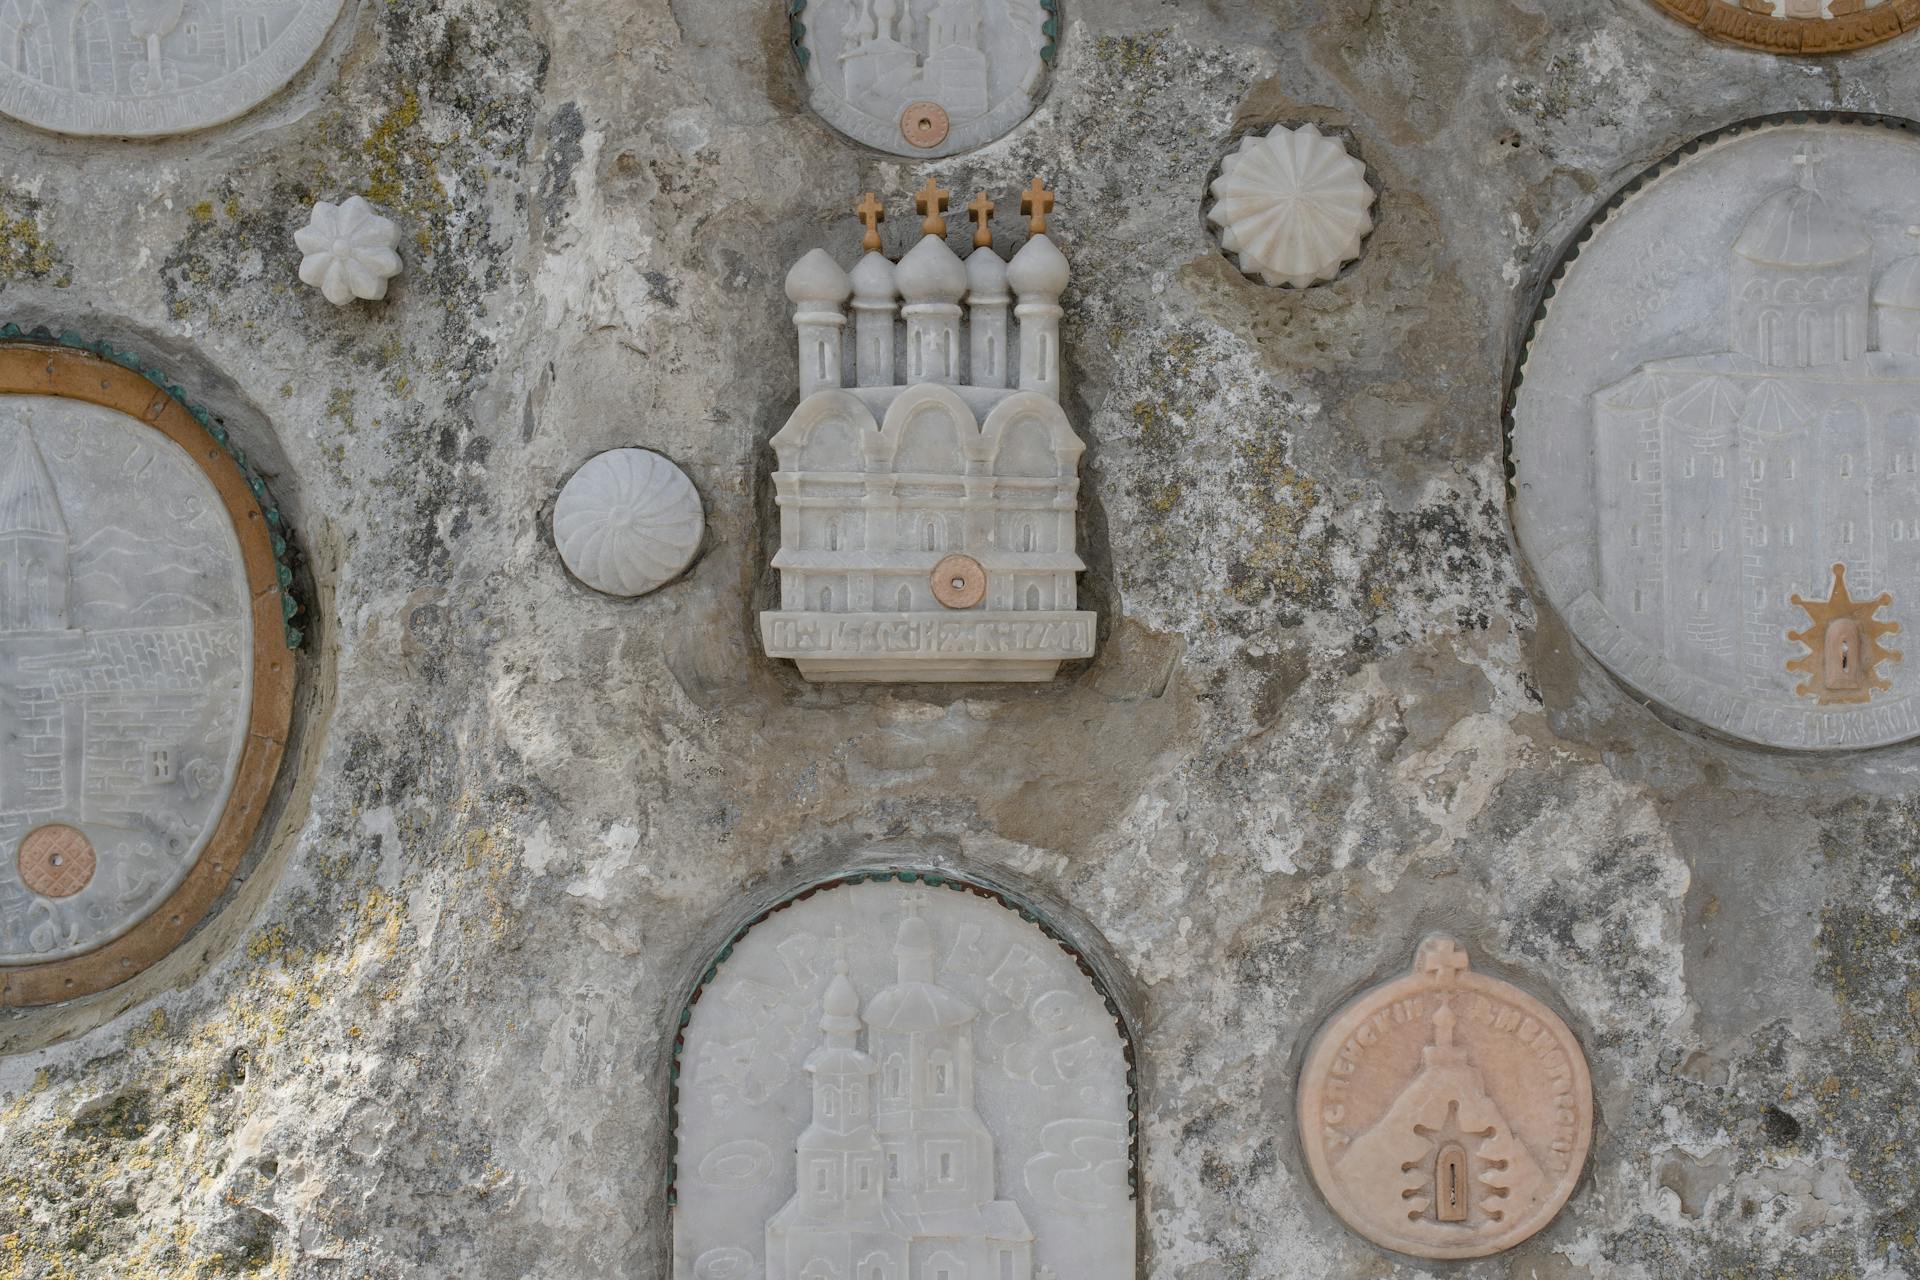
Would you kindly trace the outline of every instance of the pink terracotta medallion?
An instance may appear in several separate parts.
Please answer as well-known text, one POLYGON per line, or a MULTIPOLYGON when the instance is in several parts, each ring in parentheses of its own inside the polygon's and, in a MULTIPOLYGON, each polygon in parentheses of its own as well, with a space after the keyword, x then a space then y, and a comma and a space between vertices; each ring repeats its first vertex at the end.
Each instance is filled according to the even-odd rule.
POLYGON ((1300 1120, 1309 1167, 1328 1202, 1353 1229, 1378 1245, 1420 1258, 1455 1259, 1489 1255, 1516 1245, 1545 1227, 1566 1203, 1581 1174, 1590 1144, 1593 1114, 1590 1075, 1581 1046, 1563 1021, 1536 999, 1508 983, 1472 971, 1464 949, 1452 938, 1436 936, 1423 941, 1413 973, 1362 993, 1323 1027, 1309 1051, 1299 1096, 1300 1120))

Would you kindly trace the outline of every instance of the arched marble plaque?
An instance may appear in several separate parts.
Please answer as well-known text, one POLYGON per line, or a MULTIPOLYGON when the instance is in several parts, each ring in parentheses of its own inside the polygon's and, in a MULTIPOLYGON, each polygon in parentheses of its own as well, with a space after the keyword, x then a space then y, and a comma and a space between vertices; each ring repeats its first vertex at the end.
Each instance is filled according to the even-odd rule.
POLYGON ((1810 54, 1834 53, 1864 48, 1884 42, 1920 26, 1920 0, 1652 0, 1660 8, 1712 37, 1751 48, 1779 53, 1810 54))
POLYGON ((341 10, 344 0, 0 0, 0 111, 40 128, 74 135, 157 136, 189 132, 236 118, 278 91, 311 60, 341 10))
POLYGON ((1840 120, 1748 126, 1713 138, 1662 166, 1599 218, 1562 267, 1538 320, 1510 406, 1516 533, 1549 598, 1582 643, 1627 685, 1683 715, 1742 739, 1787 748, 1858 748, 1920 736, 1920 652, 1902 660, 1899 630, 1920 623, 1920 239, 1920 134, 1887 125, 1840 120))
POLYGON ((673 1280, 901 1280, 942 1275, 1010 1280, 1120 1280, 1135 1273, 1128 1054, 1117 1016, 1064 946, 986 891, 879 879, 822 888, 771 912, 731 945, 694 999, 679 1050, 673 1280))
POLYGON ((177 401, 133 371, 73 350, 0 345, 0 1003, 33 1005, 117 984, 183 939, 230 879, 262 815, 285 739, 293 684, 272 538, 246 474, 177 401))
POLYGON ((794 47, 805 71, 814 109, 843 134, 882 150, 917 159, 949 155, 988 143, 1010 131, 1030 114, 1043 91, 1059 28, 1057 0, 807 0, 803 5, 791 1, 794 47))

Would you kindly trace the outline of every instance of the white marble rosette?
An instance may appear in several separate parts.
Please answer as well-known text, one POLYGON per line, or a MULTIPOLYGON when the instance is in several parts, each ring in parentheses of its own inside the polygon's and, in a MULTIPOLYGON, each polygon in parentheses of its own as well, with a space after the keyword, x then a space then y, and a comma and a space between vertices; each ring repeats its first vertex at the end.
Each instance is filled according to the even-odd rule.
POLYGON ((1309 124, 1296 129, 1276 127, 1265 135, 1248 135, 1226 159, 1210 188, 1215 199, 1207 217, 1219 227, 1222 248, 1238 258, 1241 269, 1271 285, 1303 289, 1334 278, 1347 263, 1359 257, 1364 237, 1372 228, 1373 191, 1366 181, 1364 165, 1348 153, 1344 146, 1309 124))
POLYGON ((337 205, 324 201, 316 202, 307 225, 295 232, 295 241, 303 256, 298 272, 302 282, 319 289, 329 302, 340 307, 356 299, 380 300, 385 298, 389 280, 400 273, 402 265, 397 249, 399 230, 394 222, 378 213, 364 198, 356 195, 337 205))

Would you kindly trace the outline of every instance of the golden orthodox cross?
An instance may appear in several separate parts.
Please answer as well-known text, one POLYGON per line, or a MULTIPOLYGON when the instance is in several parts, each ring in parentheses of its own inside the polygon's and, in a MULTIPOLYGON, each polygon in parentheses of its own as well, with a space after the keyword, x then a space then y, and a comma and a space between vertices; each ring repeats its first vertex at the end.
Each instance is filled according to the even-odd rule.
POLYGON ((966 208, 975 221, 973 243, 976 248, 990 247, 992 242, 989 220, 996 206, 982 190, 966 208))
POLYGON ((1029 231, 1033 234, 1044 234, 1047 229, 1047 216, 1055 202, 1055 194, 1044 187, 1040 177, 1034 177, 1029 188, 1023 191, 1021 196, 1020 211, 1029 217, 1029 231))
POLYGON ((952 191, 939 187, 936 179, 930 175, 925 186, 915 195, 916 207, 923 215, 923 234, 933 236, 945 236, 947 228, 945 220, 941 215, 949 206, 952 191))
POLYGON ((880 222, 884 221, 885 213, 884 205, 877 200, 875 193, 868 191, 854 210, 865 226, 865 234, 863 238, 863 249, 870 251, 878 251, 883 247, 878 228, 880 222))

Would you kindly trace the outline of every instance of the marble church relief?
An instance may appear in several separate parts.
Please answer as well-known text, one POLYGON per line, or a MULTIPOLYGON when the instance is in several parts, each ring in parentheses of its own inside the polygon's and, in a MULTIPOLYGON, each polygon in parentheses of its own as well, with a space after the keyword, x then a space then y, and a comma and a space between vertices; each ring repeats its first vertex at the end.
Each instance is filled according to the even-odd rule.
POLYGON ((1794 54, 1836 53, 1873 46, 1920 27, 1920 0, 1652 0, 1659 8, 1715 38, 1761 50, 1794 54))
POLYGON ((821 248, 806 253, 786 278, 799 340, 801 402, 772 441, 780 522, 780 608, 760 615, 768 656, 794 660, 806 678, 819 681, 1045 681, 1064 661, 1092 656, 1097 616, 1076 607, 1078 466, 1084 447, 1060 405, 1060 298, 1068 283, 1068 262, 1045 232, 1054 197, 1037 179, 1019 198, 1030 235, 1009 262, 993 248, 990 220, 996 205, 983 194, 966 206, 975 223, 974 247, 964 262, 945 242, 949 193, 930 179, 917 198, 923 236, 896 264, 882 252, 880 203, 870 194, 861 202, 866 252, 849 275, 821 248), (851 299, 853 352, 843 351, 851 299))
POLYGON ((1454 1259, 1484 1256, 1510 1248, 1541 1230, 1565 1205, 1585 1165, 1592 1129, 1591 1082, 1583 1051, 1563 1021, 1537 1000, 1508 983, 1473 972, 1466 952, 1452 938, 1433 936, 1421 943, 1412 973, 1362 994, 1330 1020, 1316 1036, 1303 1071, 1298 1102, 1302 1137, 1313 1178, 1332 1207, 1354 1230, 1383 1247, 1423 1258, 1454 1259))
POLYGON ((278 91, 311 59, 342 9, 344 0, 0 0, 0 112, 50 131, 81 135, 154 136, 188 132, 233 119, 278 91))
POLYGON ((1027 117, 1043 89, 1058 33, 1057 0, 799 0, 792 4, 794 46, 805 72, 814 109, 843 134, 881 150, 914 157, 943 156, 982 145, 1003 135, 1027 117))
POLYGON ((184 935, 234 870, 261 812, 284 739, 293 674, 283 632, 275 556, 249 481, 184 409, 138 375, 90 356, 0 347, 0 854, 0 986, 9 1005, 64 998, 119 981, 184 935), (40 369, 100 371, 82 381, 90 399, 71 398, 40 369))
POLYGON ((1920 664, 1907 664, 1891 639, 1920 605, 1920 243, 1920 189, 1911 182, 1920 140, 1893 129, 1837 122, 1739 131, 1670 166, 1604 219, 1564 272, 1540 320, 1511 409, 1517 524, 1523 547, 1576 634, 1621 679, 1678 711, 1733 735, 1782 747, 1862 747, 1920 734, 1920 664))
POLYGON ((803 897, 766 916, 734 943, 693 1003, 680 1048, 674 1280, 1116 1280, 1134 1274, 1128 1059, 1116 1016, 1067 950, 993 896, 951 884, 930 888, 884 878, 836 885, 803 897))

